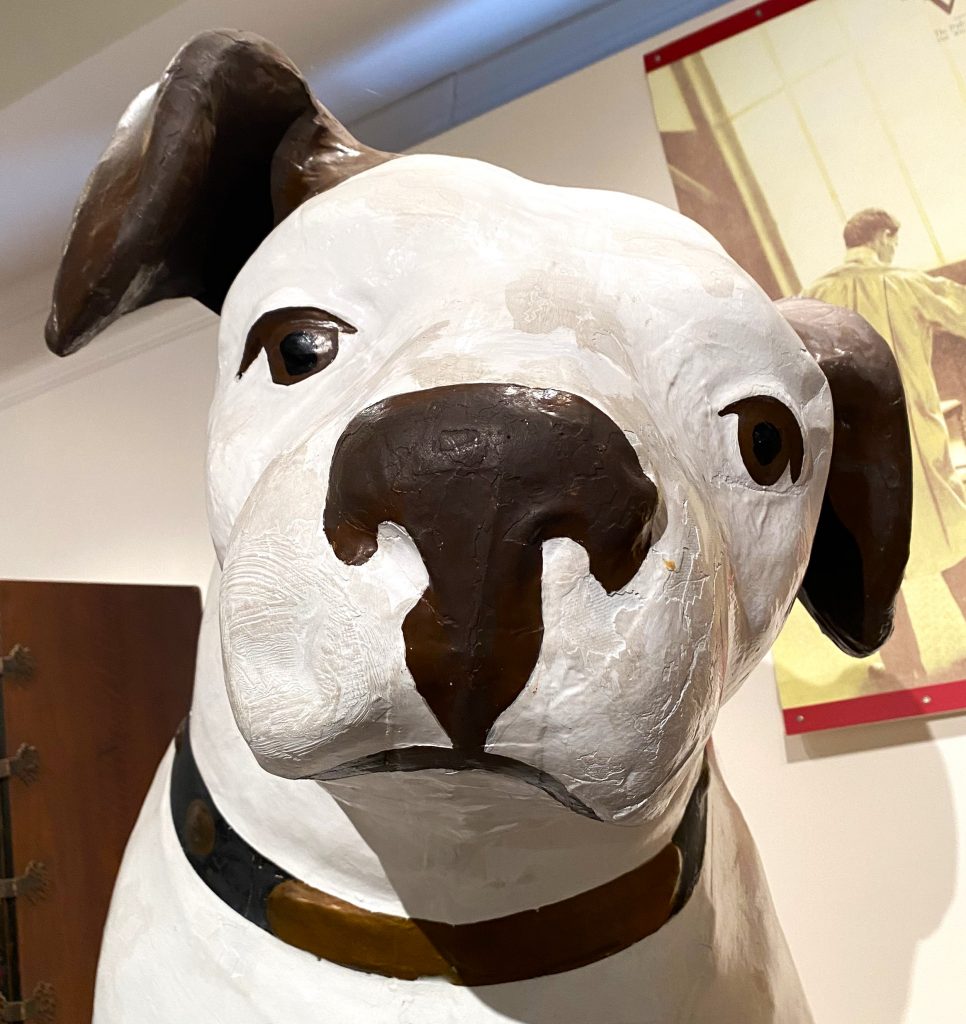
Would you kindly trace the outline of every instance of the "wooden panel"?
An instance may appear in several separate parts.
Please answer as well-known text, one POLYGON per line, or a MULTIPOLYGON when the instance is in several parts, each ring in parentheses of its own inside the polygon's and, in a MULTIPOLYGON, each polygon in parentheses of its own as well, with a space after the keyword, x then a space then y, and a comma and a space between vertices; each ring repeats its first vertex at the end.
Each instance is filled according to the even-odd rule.
POLYGON ((50 895, 35 903, 20 898, 15 903, 22 992, 27 996, 41 980, 55 983, 58 1023, 81 1024, 91 1019, 94 975, 101 934, 120 857, 160 757, 189 706, 200 617, 200 595, 196 588, 24 582, 0 582, 0 640, 4 654, 17 642, 32 649, 37 668, 31 680, 5 679, 3 695, 7 753, 13 754, 23 742, 39 748, 40 778, 30 786, 15 778, 7 784, 11 816, 13 869, 20 874, 32 859, 45 863, 50 881, 50 895))

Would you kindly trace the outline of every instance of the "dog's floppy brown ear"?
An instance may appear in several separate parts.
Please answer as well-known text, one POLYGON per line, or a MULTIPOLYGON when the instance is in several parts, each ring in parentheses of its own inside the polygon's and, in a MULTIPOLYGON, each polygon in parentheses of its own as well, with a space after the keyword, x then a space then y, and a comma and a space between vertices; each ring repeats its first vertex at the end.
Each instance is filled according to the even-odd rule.
POLYGON ((909 426, 902 383, 894 356, 885 340, 858 314, 814 299, 787 299, 775 303, 828 378, 834 410, 834 440, 826 491, 809 563, 798 597, 821 628, 846 654, 866 656, 882 645, 891 633, 895 602, 908 556, 912 507, 912 468, 909 426))
POLYGON ((212 30, 195 37, 176 55, 153 92, 146 90, 129 109, 87 183, 76 208, 55 285, 52 309, 46 328, 47 345, 60 356, 76 351, 120 315, 164 297, 193 296, 217 313, 236 273, 275 224, 309 197, 391 156, 359 144, 315 99, 296 68, 272 45, 253 34, 212 30))

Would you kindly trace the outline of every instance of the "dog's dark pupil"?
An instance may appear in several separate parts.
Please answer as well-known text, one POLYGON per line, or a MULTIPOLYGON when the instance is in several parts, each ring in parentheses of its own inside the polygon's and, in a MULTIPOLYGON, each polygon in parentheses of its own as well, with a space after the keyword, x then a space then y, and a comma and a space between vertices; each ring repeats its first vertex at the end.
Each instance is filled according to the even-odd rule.
POLYGON ((289 332, 282 340, 279 347, 287 372, 293 376, 304 374, 330 362, 334 354, 332 341, 326 333, 304 330, 289 332))
POLYGON ((760 465, 767 466, 779 455, 782 449, 782 437, 778 428, 765 420, 756 424, 752 431, 752 443, 754 455, 760 465))

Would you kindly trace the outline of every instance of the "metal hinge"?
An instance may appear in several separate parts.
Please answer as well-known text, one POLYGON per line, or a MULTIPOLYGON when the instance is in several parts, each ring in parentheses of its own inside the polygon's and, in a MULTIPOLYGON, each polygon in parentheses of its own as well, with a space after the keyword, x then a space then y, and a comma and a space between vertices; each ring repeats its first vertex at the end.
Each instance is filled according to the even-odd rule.
POLYGON ((53 985, 46 983, 41 983, 35 989, 31 997, 23 1001, 7 1001, 0 995, 0 1022, 37 1022, 37 1024, 52 1024, 55 1020, 56 1001, 53 985))
POLYGON ((0 899, 25 898, 34 903, 38 902, 47 896, 49 892, 49 881, 45 866, 42 862, 30 861, 22 875, 11 878, 0 878, 0 899))
POLYGON ((23 743, 13 757, 0 759, 0 780, 14 776, 29 785, 39 778, 40 764, 39 753, 33 745, 23 743))
POLYGON ((29 648, 19 644, 15 644, 9 653, 0 660, 0 678, 10 677, 25 680, 29 679, 33 676, 36 665, 35 659, 29 648))

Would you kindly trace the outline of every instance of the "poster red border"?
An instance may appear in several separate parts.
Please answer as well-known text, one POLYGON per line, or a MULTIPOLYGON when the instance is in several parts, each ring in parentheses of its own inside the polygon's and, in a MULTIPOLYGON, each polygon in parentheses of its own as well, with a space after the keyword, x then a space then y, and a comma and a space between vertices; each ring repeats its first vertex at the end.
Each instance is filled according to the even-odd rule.
POLYGON ((841 700, 782 709, 786 735, 796 735, 811 732, 914 717, 932 716, 963 711, 966 706, 966 679, 915 688, 902 689, 841 700))
POLYGON ((645 72, 651 72, 681 59, 813 1, 809 0, 764 0, 754 6, 716 22, 644 55, 645 72))

